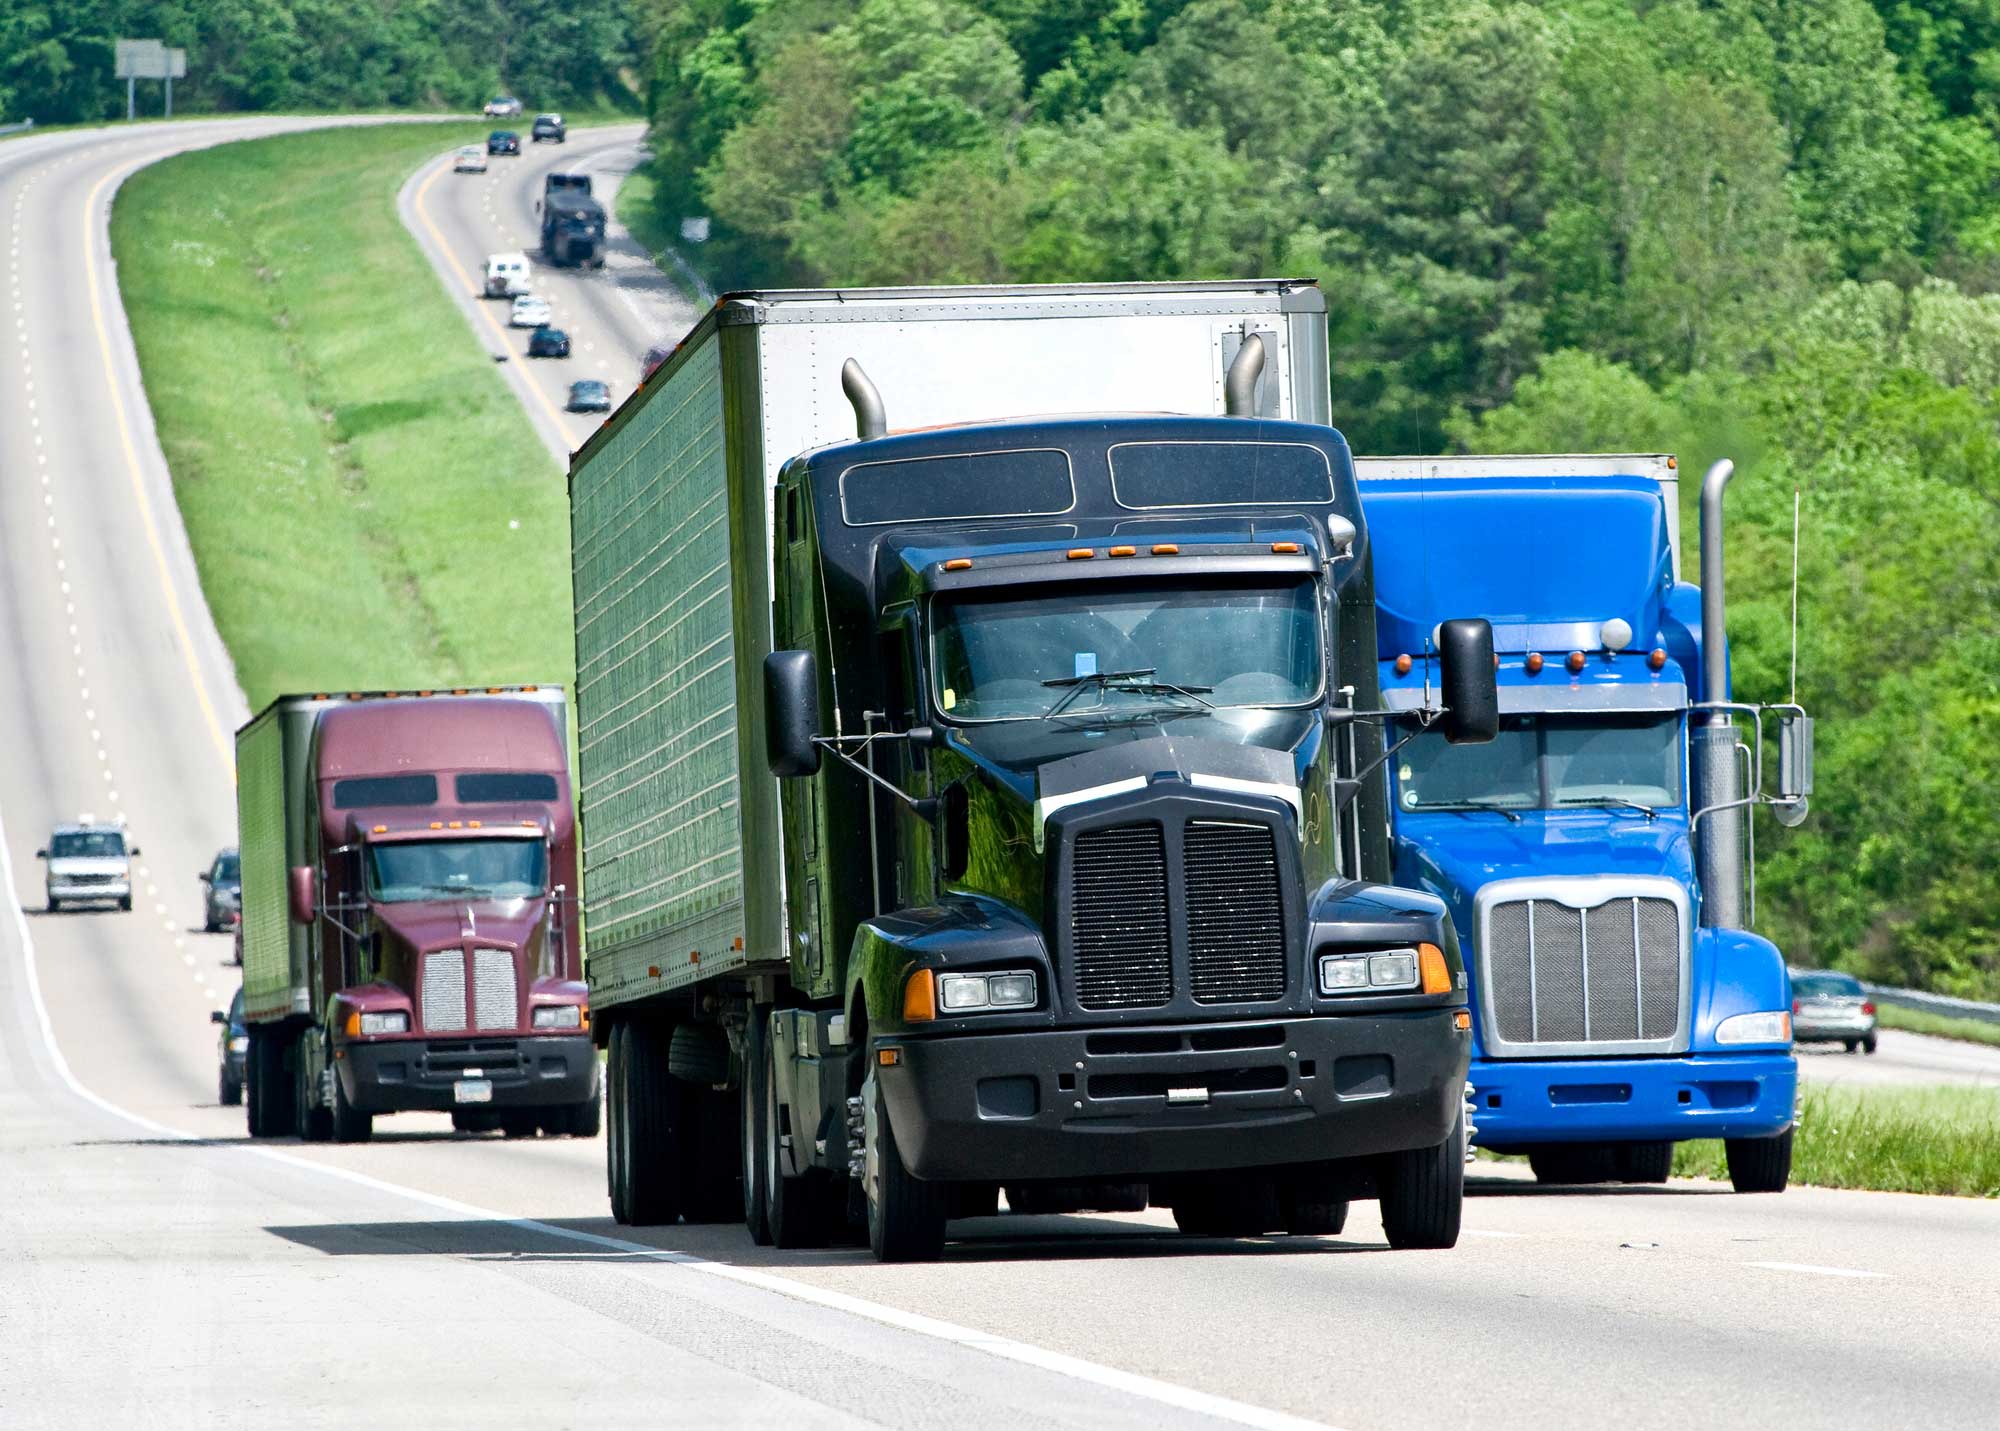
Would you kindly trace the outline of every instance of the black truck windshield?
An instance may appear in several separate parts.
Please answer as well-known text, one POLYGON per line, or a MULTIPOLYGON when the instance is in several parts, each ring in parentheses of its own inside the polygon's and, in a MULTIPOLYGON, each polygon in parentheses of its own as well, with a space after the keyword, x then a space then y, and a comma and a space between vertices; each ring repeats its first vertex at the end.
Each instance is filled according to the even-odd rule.
MULTIPOLYGON (((1396 756, 1397 800, 1407 810, 1610 808, 1652 812, 1681 803, 1680 716, 1647 713, 1642 715, 1593 715, 1520 714, 1503 718, 1499 736, 1489 744, 1452 746, 1437 732, 1418 733, 1396 756)), ((1414 724, 1406 721, 1399 734, 1407 734, 1414 724)))
POLYGON ((1293 706, 1317 701, 1322 685, 1322 645, 1316 590, 1310 579, 1276 581, 1262 576, 1252 581, 1192 580, 1186 582, 1106 585, 1077 583, 1027 596, 1000 594, 939 598, 933 609, 934 697, 945 718, 960 722, 1053 718, 1062 720, 1157 714, 1178 707, 1197 714, 1215 708, 1293 706))
POLYGON ((547 849, 540 839, 483 838, 429 840, 369 845, 367 853, 369 896, 378 903, 392 903, 464 898, 527 898, 544 892, 547 874, 547 849))

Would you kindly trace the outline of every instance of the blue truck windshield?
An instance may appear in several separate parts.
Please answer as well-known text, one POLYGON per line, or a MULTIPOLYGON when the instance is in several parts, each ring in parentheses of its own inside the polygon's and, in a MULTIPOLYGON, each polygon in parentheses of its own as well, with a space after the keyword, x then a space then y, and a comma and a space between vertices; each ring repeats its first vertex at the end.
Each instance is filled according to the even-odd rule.
MULTIPOLYGON (((1403 746, 1396 759, 1397 801, 1405 810, 1494 808, 1511 810, 1643 806, 1653 809, 1676 806, 1681 802, 1681 728, 1679 715, 1600 715, 1588 717, 1526 713, 1503 718, 1499 737, 1490 744, 1452 746, 1437 732, 1420 733, 1403 746)), ((1406 721, 1400 734, 1414 728, 1406 721)))
POLYGON ((446 839, 369 845, 367 855, 369 896, 378 904, 466 898, 497 899, 534 897, 544 892, 547 875, 547 847, 541 839, 486 838, 478 839, 446 839))
POLYGON ((1177 706, 1196 713, 1217 708, 1295 706, 1318 700, 1322 682, 1322 645, 1316 589, 1310 579, 1279 582, 1261 577, 1252 582, 1200 581, 1143 585, 1076 583, 1032 596, 981 595, 939 599, 933 610, 934 697, 947 720, 969 721, 1151 714, 1177 706))

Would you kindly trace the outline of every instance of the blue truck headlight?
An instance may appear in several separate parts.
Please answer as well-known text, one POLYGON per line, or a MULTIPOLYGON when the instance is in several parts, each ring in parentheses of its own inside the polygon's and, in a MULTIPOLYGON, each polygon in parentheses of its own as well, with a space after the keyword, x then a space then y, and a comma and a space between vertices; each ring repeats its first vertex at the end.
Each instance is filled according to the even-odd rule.
POLYGON ((1791 1014, 1787 1011, 1768 1011, 1739 1014, 1722 1020, 1716 1027, 1714 1036, 1717 1043, 1731 1045, 1789 1043, 1792 1038, 1791 1014))
POLYGON ((370 1036, 408 1032, 410 1015, 405 1011, 363 1012, 359 1016, 359 1033, 363 1036, 370 1036))
POLYGON ((1036 981, 1032 971, 1008 971, 1000 973, 940 974, 936 980, 941 1009, 958 1012, 992 1009, 1033 1007, 1036 1002, 1036 981))
POLYGON ((539 1029, 579 1029, 582 1025, 582 1010, 578 1004, 535 1007, 532 1016, 532 1027, 539 1029))
POLYGON ((1396 950, 1369 954, 1347 955, 1322 955, 1319 961, 1320 991, 1325 994, 1340 994, 1364 991, 1401 991, 1415 987, 1419 980, 1418 954, 1413 950, 1396 950))
POLYGON ((248 1035, 231 1036, 228 1042, 229 1051, 233 1053, 246 1053, 249 1045, 248 1035))

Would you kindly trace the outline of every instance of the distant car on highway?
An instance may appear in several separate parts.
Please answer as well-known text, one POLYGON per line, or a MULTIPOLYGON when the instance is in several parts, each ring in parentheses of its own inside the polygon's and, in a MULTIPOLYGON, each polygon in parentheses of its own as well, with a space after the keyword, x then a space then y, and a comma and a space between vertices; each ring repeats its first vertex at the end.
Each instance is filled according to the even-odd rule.
POLYGON ((607 412, 612 408, 609 386, 601 380, 585 379, 576 382, 571 385, 566 406, 570 412, 607 412))
POLYGON ((549 304, 546 300, 527 292, 515 298, 510 313, 510 326, 521 328, 539 328, 549 324, 552 314, 549 304))
POLYGON ((208 867, 197 874, 204 888, 205 931, 212 933, 219 932, 240 921, 241 903, 241 880, 238 850, 232 846, 220 851, 208 867))
POLYGON ((566 124, 561 114, 545 113, 536 116, 531 127, 531 142, 538 143, 546 141, 560 143, 566 142, 566 124))
POLYGON ((489 134, 486 145, 488 155, 504 155, 517 156, 521 153, 520 137, 515 131, 497 130, 489 134))
POLYGON ((526 355, 531 358, 567 358, 571 356, 571 342, 567 333, 560 329, 545 325, 534 330, 530 336, 526 355))
POLYGON ((673 343, 656 343, 648 348, 642 356, 640 380, 642 384, 677 350, 673 343))
POLYGON ((218 1096, 220 1104, 234 1106, 242 1102, 245 1065, 249 1040, 243 1016, 243 993, 239 986, 227 1011, 211 1010, 210 1021, 222 1027, 218 1038, 218 1096))
POLYGON ((99 823, 86 815, 73 824, 58 825, 52 832, 47 846, 36 853, 45 863, 47 909, 52 913, 78 903, 115 902, 121 910, 132 909, 131 857, 141 853, 136 845, 129 845, 123 826, 99 823))
POLYGON ((477 145, 467 145, 456 151, 454 166, 455 172, 484 174, 488 169, 487 152, 477 145))
POLYGON ((529 259, 523 252, 489 254, 484 268, 484 292, 487 297, 517 297, 531 292, 532 284, 529 259))
POLYGON ((1792 973, 1793 1003, 1793 1035, 1795 1043, 1841 1042, 1850 1054, 1860 1050, 1872 1055, 1877 1051, 1877 1009, 1855 977, 1837 972, 1797 970, 1792 973))
POLYGON ((497 95, 484 106, 484 114, 489 117, 512 117, 520 115, 523 111, 523 104, 519 99, 509 95, 497 95))

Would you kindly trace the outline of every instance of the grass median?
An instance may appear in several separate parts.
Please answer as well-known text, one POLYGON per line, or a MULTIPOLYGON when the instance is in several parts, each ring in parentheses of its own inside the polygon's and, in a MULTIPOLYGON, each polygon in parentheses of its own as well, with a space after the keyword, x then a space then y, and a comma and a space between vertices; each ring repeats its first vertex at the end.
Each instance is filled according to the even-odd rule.
POLYGON ((1878 1017, 1881 1026, 1950 1039, 2000 1046, 2000 1023, 1991 1023, 1974 1019, 1945 1016, 1877 1001, 1878 1017))
POLYGON ((501 376, 395 213, 396 191, 416 166, 455 145, 483 139, 487 124, 428 124, 341 129, 228 144, 144 168, 122 187, 111 220, 113 250, 147 393, 208 602, 253 710, 279 691, 440 686, 497 681, 569 681, 572 658, 565 484, 501 376))
MULTIPOLYGON (((1910 1089, 1807 1089, 1794 1143, 1793 1182, 1826 1187, 2000 1198, 2000 1088, 1940 1087, 1910 1089)), ((1723 1145, 1713 1140, 1679 1144, 1674 1161, 1674 1175, 1727 1179, 1723 1145)))

